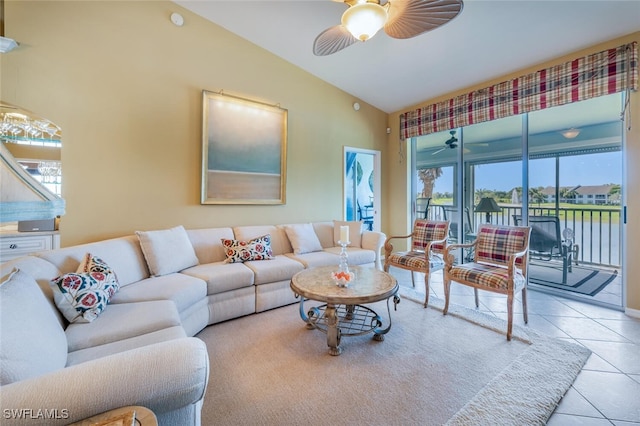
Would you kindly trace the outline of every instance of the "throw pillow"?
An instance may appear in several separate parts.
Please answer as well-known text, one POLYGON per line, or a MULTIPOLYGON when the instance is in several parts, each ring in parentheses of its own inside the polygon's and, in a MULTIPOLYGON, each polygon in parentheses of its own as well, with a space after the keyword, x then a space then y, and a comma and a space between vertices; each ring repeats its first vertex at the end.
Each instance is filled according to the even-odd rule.
POLYGON ((349 226, 349 234, 350 244, 348 244, 348 247, 361 247, 361 236, 363 223, 360 221, 338 221, 334 220, 334 242, 335 246, 338 246, 338 242, 340 239, 340 226, 349 226))
POLYGON ((170 229, 154 231, 136 231, 143 253, 152 276, 160 276, 181 271, 182 270, 198 264, 198 259, 187 233, 183 226, 178 226, 170 229))
POLYGON ((90 323, 103 312, 111 298, 120 289, 115 272, 102 260, 87 252, 76 273, 68 273, 55 278, 51 282, 55 304, 69 322, 90 323))
POLYGON ((295 254, 301 254, 319 251, 322 251, 323 248, 311 223, 305 224, 285 225, 285 231, 292 245, 295 254))
POLYGON ((64 332, 52 308, 35 279, 26 273, 16 268, 11 273, 0 280, 0 333, 2 340, 0 347, 0 386, 37 376, 53 371, 64 368, 67 361, 67 340, 64 332))
POLYGON ((249 241, 242 241, 231 239, 221 239, 227 257, 225 261, 227 263, 232 263, 243 262, 253 260, 266 260, 274 258, 271 246, 271 236, 269 234, 255 238, 249 241))

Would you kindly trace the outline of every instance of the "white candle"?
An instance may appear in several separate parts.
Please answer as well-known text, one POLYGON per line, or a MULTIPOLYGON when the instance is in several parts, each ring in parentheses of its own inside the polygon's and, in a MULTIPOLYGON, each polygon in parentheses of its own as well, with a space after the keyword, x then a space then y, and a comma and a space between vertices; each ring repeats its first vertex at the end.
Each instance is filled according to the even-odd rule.
POLYGON ((349 227, 347 226, 341 226, 340 229, 340 241, 344 243, 350 242, 349 241, 349 227))

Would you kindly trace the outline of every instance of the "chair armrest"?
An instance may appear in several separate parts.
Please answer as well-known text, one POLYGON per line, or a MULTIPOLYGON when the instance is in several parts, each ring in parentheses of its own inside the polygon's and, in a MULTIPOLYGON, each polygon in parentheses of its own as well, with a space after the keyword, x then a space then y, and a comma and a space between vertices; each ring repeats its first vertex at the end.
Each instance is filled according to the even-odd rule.
POLYGON ((361 241, 361 245, 363 249, 373 250, 375 253, 375 267, 380 270, 382 269, 381 262, 381 250, 384 245, 386 237, 386 234, 376 231, 371 231, 365 230, 362 234, 361 241))
POLYGON ((432 250, 432 245, 437 244, 439 244, 443 246, 443 255, 446 250, 448 246, 447 244, 448 240, 448 237, 446 237, 440 240, 434 240, 429 242, 425 248, 425 254, 428 260, 432 250))
POLYGON ((475 247, 477 243, 477 239, 472 242, 468 243, 458 243, 450 244, 446 246, 444 252, 443 257, 445 261, 447 271, 452 267, 456 257, 452 254, 450 252, 456 249, 464 248, 468 248, 475 247))
POLYGON ((82 420, 101 413, 125 406, 134 405, 147 407, 157 414, 167 413, 194 404, 203 399, 209 377, 209 362, 206 346, 200 339, 188 337, 159 343, 127 351, 68 367, 49 373, 0 387, 0 402, 3 416, 15 410, 34 413, 57 410, 58 418, 47 418, 12 420, 11 424, 46 425, 64 425, 82 420))
POLYGON ((523 276, 526 276, 526 256, 529 251, 527 247, 525 250, 515 253, 514 253, 509 256, 508 267, 508 271, 509 277, 513 277, 514 268, 516 268, 516 260, 519 258, 524 258, 522 265, 523 276))
POLYGON ((390 240, 397 239, 406 239, 411 238, 413 234, 408 234, 410 235, 396 236, 391 236, 386 239, 384 243, 385 255, 385 257, 388 257, 393 251, 393 245, 390 240))

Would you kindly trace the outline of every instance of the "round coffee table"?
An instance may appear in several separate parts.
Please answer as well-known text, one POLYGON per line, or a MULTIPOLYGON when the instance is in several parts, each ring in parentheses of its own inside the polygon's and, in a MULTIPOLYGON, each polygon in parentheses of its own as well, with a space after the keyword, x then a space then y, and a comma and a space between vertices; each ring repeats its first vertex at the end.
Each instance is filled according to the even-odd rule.
POLYGON ((298 273, 293 276, 290 285, 292 290, 300 300, 300 316, 306 322, 308 329, 317 329, 327 334, 327 343, 330 355, 340 355, 342 350, 339 345, 342 336, 354 336, 373 332, 375 340, 382 341, 391 328, 391 315, 389 301, 393 297, 394 310, 399 301, 397 280, 388 273, 369 267, 350 266, 350 271, 355 272, 356 279, 346 287, 340 287, 332 280, 331 273, 337 270, 337 266, 327 266, 307 269, 298 273), (386 328, 382 328, 383 324, 381 317, 373 310, 363 305, 381 301, 386 299, 389 322, 386 328), (312 307, 306 312, 304 306, 305 300, 312 300, 326 303, 319 306, 312 307))

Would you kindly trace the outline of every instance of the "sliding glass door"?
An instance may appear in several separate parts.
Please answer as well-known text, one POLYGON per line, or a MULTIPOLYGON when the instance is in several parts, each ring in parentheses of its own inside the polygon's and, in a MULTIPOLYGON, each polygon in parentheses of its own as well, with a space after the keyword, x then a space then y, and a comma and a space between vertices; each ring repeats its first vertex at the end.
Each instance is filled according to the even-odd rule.
MULTIPOLYGON (((615 94, 522 115, 477 124, 413 139, 414 163, 414 217, 423 217, 425 211, 430 218, 451 220, 451 241, 471 241, 478 225, 482 223, 509 224, 527 224, 532 227, 530 268, 529 275, 531 288, 618 308, 622 307, 623 293, 621 276, 622 220, 622 162, 623 136, 620 115, 623 95, 615 94)), ((470 260, 461 252, 458 261, 470 260)))
POLYGON ((622 161, 623 135, 620 117, 622 95, 616 94, 535 112, 529 114, 529 187, 531 204, 529 210, 532 233, 532 243, 539 243, 538 247, 532 247, 532 259, 529 276, 530 285, 535 288, 618 307, 622 306, 621 264, 622 230, 621 215, 622 201, 622 161), (542 232, 552 232, 549 242, 543 241, 542 232), (554 227, 545 229, 552 220, 554 227))

